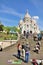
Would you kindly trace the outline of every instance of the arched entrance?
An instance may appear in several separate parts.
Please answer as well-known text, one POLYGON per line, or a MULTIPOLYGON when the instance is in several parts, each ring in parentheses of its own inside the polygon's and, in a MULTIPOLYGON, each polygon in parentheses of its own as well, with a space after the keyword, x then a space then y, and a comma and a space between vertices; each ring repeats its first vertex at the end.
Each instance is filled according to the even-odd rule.
POLYGON ((29 31, 27 31, 26 36, 27 39, 29 36, 29 31))
POLYGON ((32 31, 29 32, 32 34, 32 31))
POLYGON ((26 35, 26 31, 24 29, 23 35, 24 33, 24 37, 26 35))

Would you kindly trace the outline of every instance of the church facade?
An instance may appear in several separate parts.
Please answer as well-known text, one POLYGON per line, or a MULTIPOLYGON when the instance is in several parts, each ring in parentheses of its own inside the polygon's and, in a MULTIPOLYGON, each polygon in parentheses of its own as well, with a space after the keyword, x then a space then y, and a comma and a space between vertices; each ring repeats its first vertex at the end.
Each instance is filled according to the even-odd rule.
POLYGON ((28 12, 29 11, 27 11, 22 21, 22 18, 19 23, 19 27, 21 30, 22 35, 25 31, 27 33, 28 32, 33 34, 34 33, 40 33, 40 32, 39 28, 35 19, 32 19, 28 12))

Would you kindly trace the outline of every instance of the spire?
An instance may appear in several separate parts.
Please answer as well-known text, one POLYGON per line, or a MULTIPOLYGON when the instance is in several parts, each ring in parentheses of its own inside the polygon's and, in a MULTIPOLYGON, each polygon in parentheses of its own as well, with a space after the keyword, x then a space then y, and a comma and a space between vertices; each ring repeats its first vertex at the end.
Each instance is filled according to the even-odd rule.
POLYGON ((22 20, 22 17, 20 17, 20 20, 22 20))
POLYGON ((26 13, 28 13, 28 9, 27 8, 26 13))
POLYGON ((31 18, 31 17, 28 12, 28 8, 26 11, 25 17, 27 18, 27 17, 31 18))

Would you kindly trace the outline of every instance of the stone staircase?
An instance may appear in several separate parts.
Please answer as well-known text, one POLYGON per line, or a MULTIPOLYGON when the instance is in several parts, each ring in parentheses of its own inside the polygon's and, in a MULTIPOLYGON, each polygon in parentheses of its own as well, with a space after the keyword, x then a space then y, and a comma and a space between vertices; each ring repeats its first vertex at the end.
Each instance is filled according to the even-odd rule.
POLYGON ((29 36, 28 40, 25 36, 21 35, 19 40, 22 46, 23 42, 25 44, 28 42, 30 45, 31 50, 30 48, 31 59, 32 58, 40 59, 43 58, 43 40, 41 40, 41 44, 42 42, 41 47, 40 52, 41 53, 37 54, 34 52, 33 51, 35 44, 36 46, 36 41, 33 40, 33 37, 29 36))

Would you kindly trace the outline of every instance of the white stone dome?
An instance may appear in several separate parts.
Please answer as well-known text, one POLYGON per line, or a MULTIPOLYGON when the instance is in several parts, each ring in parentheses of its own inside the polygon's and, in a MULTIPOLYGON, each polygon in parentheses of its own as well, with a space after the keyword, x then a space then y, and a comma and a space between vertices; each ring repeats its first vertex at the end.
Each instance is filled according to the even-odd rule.
POLYGON ((36 20, 32 19, 33 23, 37 24, 36 23, 36 20))
POLYGON ((23 22, 22 18, 20 21, 20 24, 24 23, 23 22))

